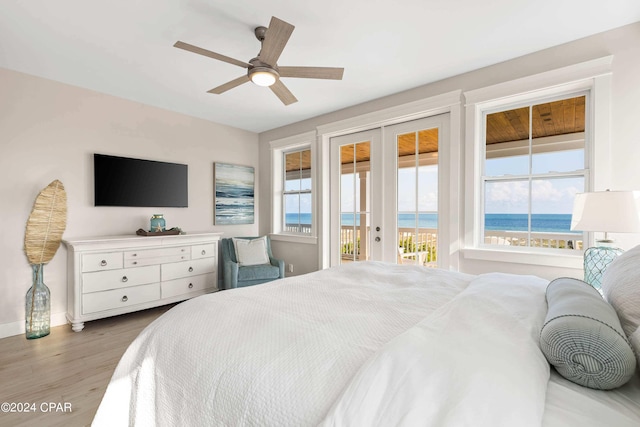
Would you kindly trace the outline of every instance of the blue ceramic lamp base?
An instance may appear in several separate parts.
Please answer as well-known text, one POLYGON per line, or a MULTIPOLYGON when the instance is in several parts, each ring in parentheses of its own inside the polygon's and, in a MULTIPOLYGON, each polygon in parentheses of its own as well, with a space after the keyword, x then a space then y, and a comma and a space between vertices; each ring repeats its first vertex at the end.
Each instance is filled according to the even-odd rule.
POLYGON ((617 257, 624 252, 622 249, 613 247, 603 246, 596 246, 587 249, 584 254, 584 281, 588 283, 598 290, 601 290, 602 277, 608 265, 617 257))

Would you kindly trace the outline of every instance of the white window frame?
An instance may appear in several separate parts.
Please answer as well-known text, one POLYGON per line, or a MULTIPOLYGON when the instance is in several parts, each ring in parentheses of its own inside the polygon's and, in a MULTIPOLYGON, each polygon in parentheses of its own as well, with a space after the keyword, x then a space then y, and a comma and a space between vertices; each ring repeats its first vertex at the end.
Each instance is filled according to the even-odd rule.
MULTIPOLYGON (((559 172, 548 172, 535 174, 531 171, 517 175, 495 176, 488 176, 484 169, 481 174, 483 202, 480 207, 482 211, 477 213, 479 217, 478 221, 483 225, 486 189, 487 183, 522 181, 529 182, 529 199, 528 214, 531 214, 532 205, 531 200, 531 182, 541 179, 572 178, 584 178, 584 191, 589 191, 590 151, 592 144, 589 133, 590 109, 591 103, 589 90, 571 93, 564 93, 550 98, 542 99, 536 98, 520 104, 512 105, 505 105, 488 110, 483 110, 482 131, 483 164, 486 164, 487 154, 489 148, 495 148, 497 144, 490 147, 486 146, 486 117, 491 114, 527 107, 529 111, 529 132, 532 131, 531 115, 533 108, 537 105, 579 97, 585 96, 585 121, 586 131, 578 134, 564 135, 557 137, 532 139, 532 135, 529 135, 529 145, 527 149, 521 148, 510 148, 494 150, 502 151, 504 156, 525 155, 529 158, 528 162, 531 167, 533 153, 532 149, 534 145, 540 144, 541 152, 558 152, 558 149, 569 149, 583 147, 584 151, 584 164, 582 170, 559 172)), ((516 251, 554 252, 559 255, 566 254, 566 249, 538 248, 526 246, 511 247, 510 249, 516 251)), ((478 244, 481 247, 495 248, 495 245, 483 243, 487 228, 481 226, 478 244)), ((528 229, 527 233, 530 238, 530 231, 528 229)), ((583 233, 581 239, 587 236, 583 233)))
POLYGON ((317 244, 317 201, 316 190, 317 186, 316 135, 315 130, 270 142, 271 158, 271 169, 272 207, 271 230, 270 236, 272 240, 286 241, 300 243, 317 244), (312 213, 311 235, 286 231, 283 226, 284 220, 284 183, 285 170, 284 157, 287 153, 306 150, 311 149, 311 185, 312 213))
MULTIPOLYGON (((587 129, 585 129, 585 169, 590 170, 585 176, 585 190, 605 189, 609 187, 611 166, 610 158, 611 96, 611 75, 612 55, 535 75, 463 93, 466 99, 465 186, 464 258, 472 259, 575 268, 582 268, 582 254, 574 251, 542 250, 537 248, 484 245, 481 215, 484 201, 483 169, 485 158, 484 118, 486 113, 509 109, 514 105, 537 102, 541 100, 584 92, 588 92, 586 114, 587 129)), ((593 241, 592 235, 587 235, 584 245, 588 247, 593 241)))

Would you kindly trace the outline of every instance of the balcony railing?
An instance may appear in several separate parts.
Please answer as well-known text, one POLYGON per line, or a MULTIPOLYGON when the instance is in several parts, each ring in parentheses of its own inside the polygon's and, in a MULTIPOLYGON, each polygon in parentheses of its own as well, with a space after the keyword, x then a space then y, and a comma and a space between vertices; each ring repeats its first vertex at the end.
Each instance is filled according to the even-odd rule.
POLYGON ((311 234, 311 225, 307 224, 286 224, 285 227, 285 231, 288 232, 304 234, 311 234))
POLYGON ((486 230, 484 240, 485 244, 498 245, 521 246, 526 246, 544 248, 551 248, 581 251, 583 248, 582 234, 568 233, 542 232, 532 232, 530 245, 528 240, 529 238, 527 232, 517 231, 486 230))
POLYGON ((398 263, 407 264, 413 264, 422 265, 430 267, 437 267, 437 229, 427 228, 419 228, 416 234, 416 229, 412 228, 398 228, 399 235, 398 240, 398 263))
MULTIPOLYGON (((527 247, 552 248, 576 251, 583 251, 582 234, 545 232, 531 232, 530 241, 527 232, 517 231, 485 230, 484 244, 518 247, 527 247)), ((437 264, 437 242, 438 236, 437 229, 429 228, 421 228, 417 229, 409 228, 398 228, 398 263, 409 264, 417 264, 435 268, 437 264)), ((341 258, 345 261, 360 261, 362 253, 360 231, 361 227, 342 226, 340 233, 341 258)), ((287 224, 286 229, 291 232, 310 233, 310 225, 287 224)), ((370 227, 366 227, 366 232, 369 236, 370 227)))

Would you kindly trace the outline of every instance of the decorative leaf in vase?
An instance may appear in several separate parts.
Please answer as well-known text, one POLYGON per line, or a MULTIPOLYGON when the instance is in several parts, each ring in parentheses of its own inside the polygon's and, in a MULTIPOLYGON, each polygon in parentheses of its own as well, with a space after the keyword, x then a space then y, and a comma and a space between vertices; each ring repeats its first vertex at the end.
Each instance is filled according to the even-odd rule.
POLYGON ((55 180, 39 193, 27 222, 25 234, 24 250, 29 262, 33 267, 33 283, 26 296, 25 307, 25 330, 27 339, 35 339, 49 335, 50 329, 50 291, 43 281, 43 265, 48 263, 52 259, 60 245, 63 233, 66 227, 67 207, 67 200, 66 193, 62 184, 59 180, 55 180))
POLYGON ((67 209, 67 196, 63 185, 59 180, 55 180, 39 193, 36 199, 32 210, 27 222, 24 243, 25 252, 30 264, 35 265, 42 264, 46 264, 52 259, 60 245, 63 233, 66 227, 67 209))

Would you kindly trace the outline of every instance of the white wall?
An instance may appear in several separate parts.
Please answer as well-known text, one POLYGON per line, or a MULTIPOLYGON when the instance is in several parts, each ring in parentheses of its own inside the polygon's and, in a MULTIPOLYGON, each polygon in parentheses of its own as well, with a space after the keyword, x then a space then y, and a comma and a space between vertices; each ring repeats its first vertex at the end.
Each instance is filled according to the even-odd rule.
MULTIPOLYGON (((612 137, 611 155, 614 166, 612 173, 612 190, 640 190, 640 175, 637 164, 640 157, 640 75, 640 23, 634 24, 534 53, 515 59, 349 108, 269 131, 260 134, 260 178, 263 183, 269 183, 270 163, 269 142, 275 140, 315 130, 318 126, 350 118, 457 90, 468 91, 586 61, 613 54, 612 137)), ((461 271, 472 273, 495 271, 515 273, 536 274, 549 279, 560 276, 581 277, 583 271, 575 269, 514 264, 461 259, 461 271)), ((296 259, 303 264, 295 266, 298 272, 312 271, 319 268, 318 246, 314 246, 315 250, 309 250, 308 245, 282 242, 278 245, 277 255, 285 259, 296 259), (300 252, 305 254, 304 260, 300 260, 300 252)), ((260 233, 270 232, 270 216, 271 190, 267 184, 261 187, 261 208, 260 233)), ((616 235, 620 247, 627 249, 640 243, 640 235, 616 235)), ((463 120, 459 123, 462 142, 465 137, 463 120)), ((464 170, 464 151, 460 160, 461 170, 464 170)), ((428 57, 425 58, 424 68, 429 67, 428 57)))
MULTIPOLYGON (((26 222, 38 192, 56 178, 63 182, 68 196, 68 221, 64 238, 127 234, 134 234, 138 228, 148 228, 151 214, 163 212, 168 227, 179 226, 185 231, 211 231, 224 232, 226 236, 258 234, 258 224, 235 226, 213 226, 213 162, 224 162, 258 167, 258 134, 190 117, 79 88, 7 70, 0 69, 0 195, 0 221, 3 230, 0 244, 0 337, 24 331, 24 296, 31 284, 31 269, 22 249, 26 222), (106 154, 188 164, 189 170, 189 208, 126 208, 93 206, 93 156, 95 152, 106 154)), ((44 267, 44 278, 52 293, 52 322, 62 324, 66 308, 66 249, 62 245, 50 264, 44 267)), ((256 209, 260 199, 256 191, 256 209)))

